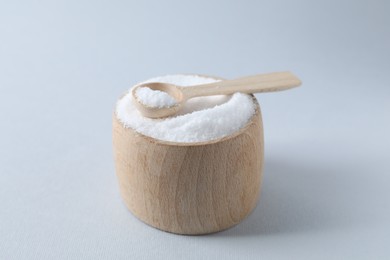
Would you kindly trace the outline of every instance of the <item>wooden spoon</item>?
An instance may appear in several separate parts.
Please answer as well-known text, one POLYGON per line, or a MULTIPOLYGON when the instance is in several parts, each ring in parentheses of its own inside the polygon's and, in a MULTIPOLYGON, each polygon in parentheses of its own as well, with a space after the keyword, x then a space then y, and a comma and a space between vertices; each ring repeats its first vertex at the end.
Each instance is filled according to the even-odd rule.
POLYGON ((132 92, 134 103, 137 108, 145 117, 154 118, 160 118, 169 116, 177 113, 188 99, 195 97, 217 95, 225 95, 232 94, 236 92, 247 93, 251 93, 272 92, 286 90, 300 85, 301 81, 294 75, 290 72, 274 72, 276 73, 263 74, 245 77, 232 80, 225 80, 213 83, 184 87, 178 86, 173 84, 154 82, 141 84, 135 87, 132 92), (177 103, 171 106, 163 107, 151 107, 146 105, 141 102, 136 93, 138 88, 148 87, 153 90, 157 90, 165 92, 175 99, 177 103))

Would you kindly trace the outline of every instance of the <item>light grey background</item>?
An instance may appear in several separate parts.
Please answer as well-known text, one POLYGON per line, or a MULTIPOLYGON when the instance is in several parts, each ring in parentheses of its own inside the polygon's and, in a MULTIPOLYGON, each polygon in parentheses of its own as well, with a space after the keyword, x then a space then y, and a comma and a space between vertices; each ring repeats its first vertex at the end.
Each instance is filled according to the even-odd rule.
POLYGON ((226 259, 390 259, 390 175, 390 115, 390 5, 388 1, 175 1, 0 1, 0 259, 226 259), (115 100, 134 83, 155 76, 181 72, 210 74, 228 78, 289 69, 302 78, 304 85, 297 90, 257 96, 262 107, 265 130, 265 163, 263 187, 258 207, 245 221, 230 230, 207 236, 179 236, 159 231, 142 223, 129 213, 120 199, 114 170, 111 137, 111 118, 115 100))

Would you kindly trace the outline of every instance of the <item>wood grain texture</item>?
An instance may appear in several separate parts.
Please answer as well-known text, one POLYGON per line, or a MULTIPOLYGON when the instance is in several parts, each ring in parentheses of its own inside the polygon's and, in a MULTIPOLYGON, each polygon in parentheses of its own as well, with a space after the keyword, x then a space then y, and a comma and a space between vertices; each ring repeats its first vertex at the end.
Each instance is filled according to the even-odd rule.
POLYGON ((257 107, 256 112, 247 125, 239 131, 230 136, 215 141, 192 144, 187 144, 161 141, 139 134, 132 129, 124 127, 114 113, 113 120, 113 137, 116 171, 119 182, 121 195, 126 205, 133 214, 145 223, 162 230, 179 234, 205 234, 220 231, 236 225, 246 217, 255 207, 258 199, 261 183, 263 163, 263 132, 260 108, 254 97, 257 107))

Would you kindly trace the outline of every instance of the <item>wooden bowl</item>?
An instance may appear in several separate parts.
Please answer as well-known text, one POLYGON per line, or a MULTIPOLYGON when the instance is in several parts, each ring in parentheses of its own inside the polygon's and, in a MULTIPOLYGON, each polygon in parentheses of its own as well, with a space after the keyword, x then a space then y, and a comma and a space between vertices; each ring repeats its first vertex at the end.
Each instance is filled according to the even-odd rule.
POLYGON ((256 106, 255 114, 243 128, 233 134, 213 141, 194 143, 180 143, 157 140, 141 134, 131 128, 127 128, 113 115, 113 138, 116 172, 119 181, 120 193, 128 209, 138 218, 150 226, 169 232, 180 234, 194 235, 211 233, 220 231, 238 224, 255 208, 259 195, 262 176, 263 160, 263 131, 260 107, 256 99, 252 96, 256 106))

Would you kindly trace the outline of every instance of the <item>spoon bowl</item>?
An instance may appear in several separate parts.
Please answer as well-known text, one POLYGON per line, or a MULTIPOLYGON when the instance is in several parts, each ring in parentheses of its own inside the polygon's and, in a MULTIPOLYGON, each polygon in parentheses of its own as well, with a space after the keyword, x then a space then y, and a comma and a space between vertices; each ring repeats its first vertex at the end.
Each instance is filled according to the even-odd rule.
POLYGON ((143 116, 151 118, 160 118, 169 116, 174 114, 180 111, 186 100, 183 94, 182 87, 172 84, 156 82, 147 83, 141 84, 133 88, 132 93, 133 98, 136 108, 140 111, 143 116), (141 101, 137 95, 137 90, 144 87, 148 87, 152 90, 156 90, 161 91, 166 93, 173 98, 176 102, 174 105, 170 106, 157 107, 149 106, 145 104, 141 101))

